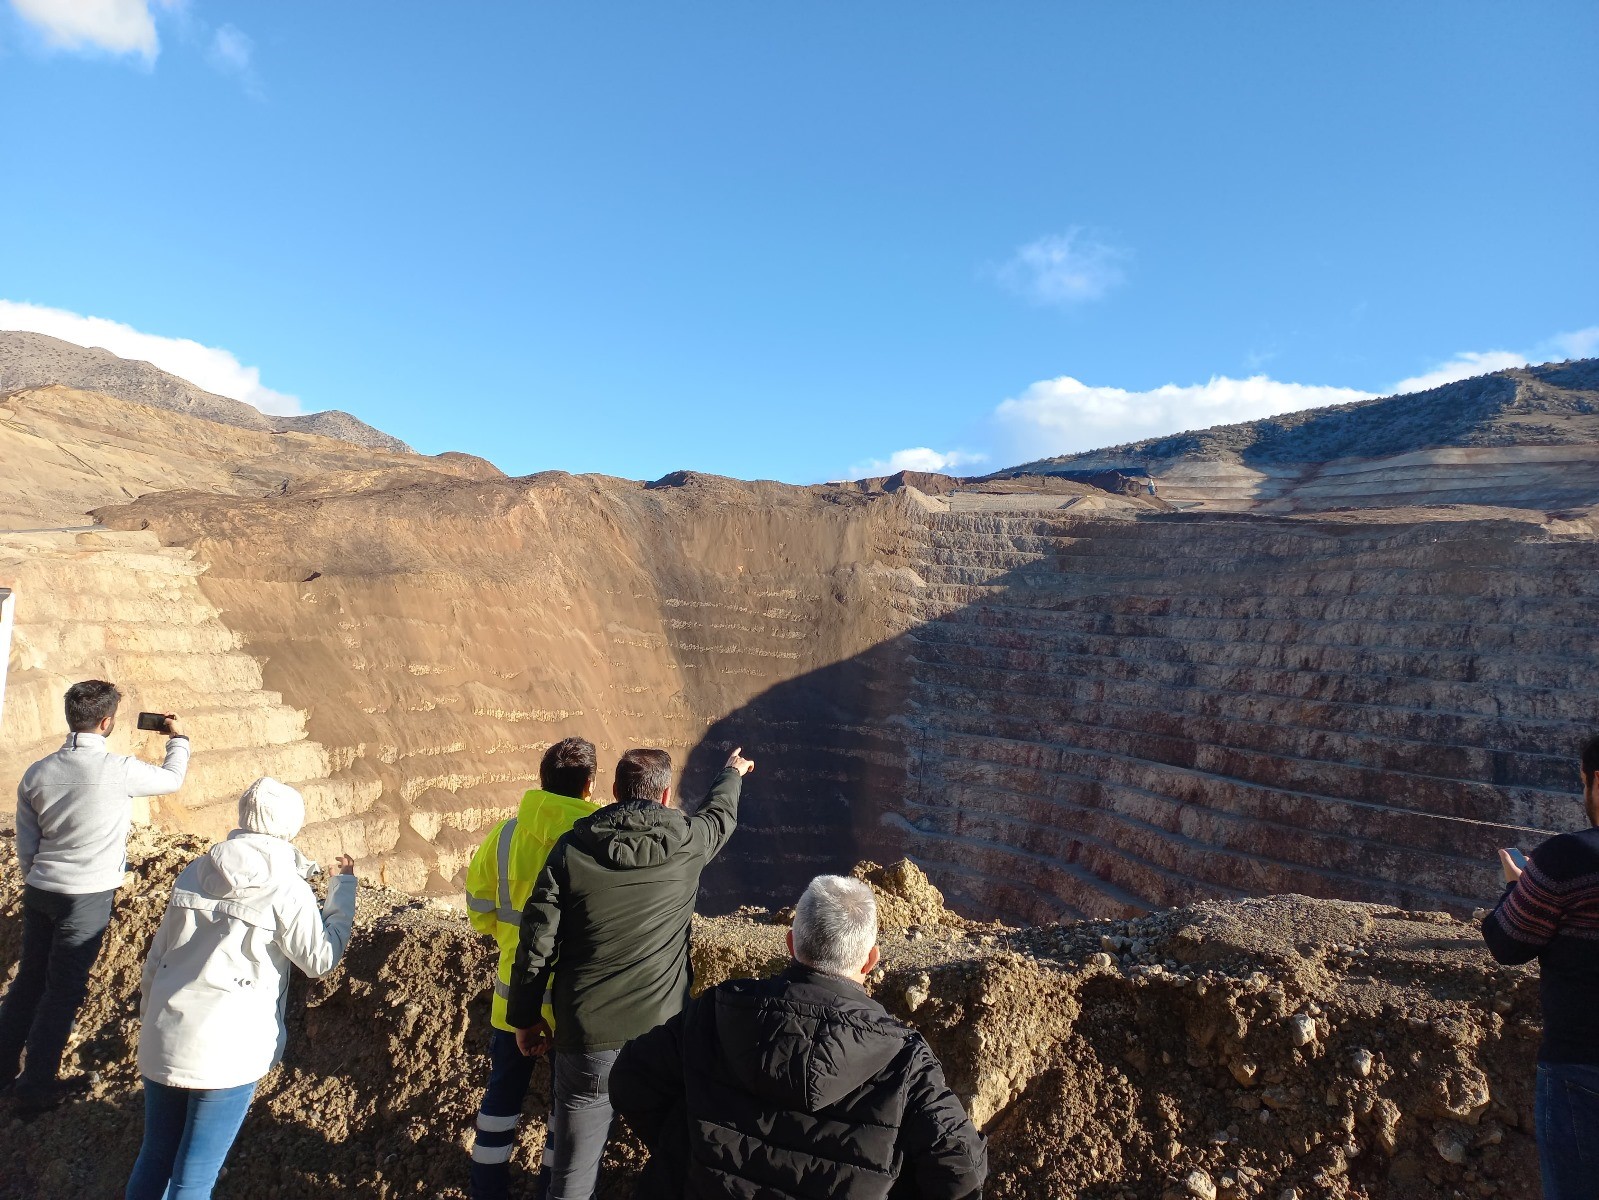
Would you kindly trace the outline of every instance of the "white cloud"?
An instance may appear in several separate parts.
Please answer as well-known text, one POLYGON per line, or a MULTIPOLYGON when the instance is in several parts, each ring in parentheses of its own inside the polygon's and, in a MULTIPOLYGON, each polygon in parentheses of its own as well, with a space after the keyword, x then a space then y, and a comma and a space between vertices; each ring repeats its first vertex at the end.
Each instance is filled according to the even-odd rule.
POLYGON ((1401 394, 1424 391, 1460 380, 1497 371, 1526 365, 1530 359, 1524 354, 1502 350, 1492 350, 1479 352, 1464 352, 1422 374, 1404 379, 1391 386, 1390 394, 1401 394))
POLYGON ((1259 373, 1243 380, 1220 376, 1198 385, 1170 384, 1144 391, 1089 385, 1067 375, 1034 383, 1018 396, 1001 402, 993 416, 1007 447, 1003 457, 1018 460, 1073 453, 1182 432, 1372 398, 1422 391, 1470 377, 1555 359, 1589 357, 1599 352, 1599 325, 1546 338, 1528 353, 1499 350, 1462 352, 1422 373, 1396 382, 1378 393, 1354 388, 1281 382, 1259 373))
POLYGON ((11 0, 12 6, 19 16, 37 30, 50 47, 73 51, 98 50, 116 54, 136 54, 152 63, 160 50, 152 8, 177 8, 182 0, 11 0))
POLYGON ((1243 379, 1215 377, 1198 386, 1169 384, 1146 391, 1088 385, 1068 375, 1034 383, 1019 396, 1001 402, 994 417, 1013 443, 1013 452, 1033 458, 1083 451, 1173 433, 1369 398, 1373 394, 1356 389, 1280 382, 1262 374, 1243 379))
POLYGON ((1549 348, 1563 358, 1587 358, 1599 355, 1599 324, 1582 329, 1556 335, 1548 341, 1549 348))
POLYGON ((873 459, 858 463, 851 467, 847 478, 856 479, 890 475, 902 471, 925 472, 952 472, 960 468, 985 461, 986 456, 958 450, 942 452, 926 447, 915 447, 894 452, 886 459, 873 459))
POLYGON ((1599 325, 1557 334, 1539 343, 1527 352, 1500 350, 1463 352, 1423 373, 1398 381, 1390 390, 1393 395, 1422 391, 1460 380, 1497 371, 1568 358, 1584 358, 1599 354, 1599 325))
POLYGON ((1044 236, 1017 249, 1013 255, 996 269, 997 278, 1007 287, 1037 304, 1048 305, 1067 305, 1097 299, 1124 280, 1122 264, 1128 256, 1125 250, 1100 240, 1080 227, 1075 227, 1062 234, 1044 236))
POLYGON ((0 330, 16 330, 40 333, 85 347, 101 347, 123 358, 140 359, 211 392, 248 403, 266 413, 285 415, 301 412, 299 399, 261 385, 258 368, 242 365, 232 353, 190 340, 145 333, 119 322, 36 305, 0 300, 0 330))
POLYGON ((260 98, 260 87, 253 65, 254 43, 250 37, 231 24, 224 24, 213 32, 205 52, 207 61, 219 73, 237 78, 247 93, 256 98, 260 98))
POLYGON ((207 53, 208 61, 219 70, 232 73, 242 73, 248 71, 251 65, 254 46, 253 41, 238 28, 230 24, 225 24, 214 31, 207 53))

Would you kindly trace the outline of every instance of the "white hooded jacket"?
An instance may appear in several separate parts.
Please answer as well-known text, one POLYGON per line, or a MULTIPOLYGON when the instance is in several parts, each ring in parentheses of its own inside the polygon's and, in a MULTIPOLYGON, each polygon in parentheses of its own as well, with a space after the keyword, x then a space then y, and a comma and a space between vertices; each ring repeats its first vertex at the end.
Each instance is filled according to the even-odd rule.
POLYGON ((267 778, 253 785, 240 800, 240 826, 181 873, 144 967, 138 1064, 142 1075, 165 1085, 194 1089, 231 1088, 259 1080, 281 1059, 286 1039, 285 1008, 291 963, 315 979, 337 967, 349 939, 355 910, 356 879, 351 875, 333 875, 323 909, 302 874, 306 862, 288 841, 303 823, 303 802, 296 791, 267 778))

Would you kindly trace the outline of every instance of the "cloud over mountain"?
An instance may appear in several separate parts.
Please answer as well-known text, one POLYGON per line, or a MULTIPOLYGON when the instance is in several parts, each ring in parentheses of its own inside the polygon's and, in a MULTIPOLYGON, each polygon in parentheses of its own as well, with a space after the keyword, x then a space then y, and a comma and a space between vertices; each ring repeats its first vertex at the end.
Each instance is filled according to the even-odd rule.
POLYGON ((174 338, 146 333, 119 322, 38 305, 0 300, 0 329, 40 333, 82 346, 100 347, 121 357, 146 361, 209 392, 247 403, 266 414, 287 415, 301 412, 299 398, 261 385, 259 368, 242 364, 231 352, 184 338, 174 338))

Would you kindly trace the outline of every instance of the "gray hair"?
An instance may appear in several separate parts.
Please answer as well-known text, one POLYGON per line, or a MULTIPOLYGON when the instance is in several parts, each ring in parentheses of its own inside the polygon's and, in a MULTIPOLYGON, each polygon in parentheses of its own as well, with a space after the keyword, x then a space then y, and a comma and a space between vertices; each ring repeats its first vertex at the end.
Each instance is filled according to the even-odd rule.
POLYGON ((649 748, 629 750, 621 756, 615 771, 617 798, 624 801, 645 801, 658 804, 663 794, 672 784, 673 770, 670 755, 664 750, 649 748))
POLYGON ((824 973, 850 976, 859 972, 877 941, 878 925, 876 901, 869 885, 857 879, 833 875, 822 875, 813 879, 796 905, 792 928, 795 958, 802 964, 824 973))

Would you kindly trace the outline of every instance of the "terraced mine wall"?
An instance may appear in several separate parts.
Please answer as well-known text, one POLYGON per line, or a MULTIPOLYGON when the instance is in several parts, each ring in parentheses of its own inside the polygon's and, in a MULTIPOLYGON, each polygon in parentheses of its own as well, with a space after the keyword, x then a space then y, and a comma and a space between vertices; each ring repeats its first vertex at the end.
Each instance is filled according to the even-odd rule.
POLYGON ((1086 523, 1044 514, 947 511, 926 519, 918 569, 926 584, 909 595, 906 788, 881 816, 885 839, 918 860, 966 908, 1034 919, 1126 914, 1198 898, 1292 892, 1465 912, 1499 890, 1494 851, 1580 826, 1573 748, 1592 727, 1599 691, 1591 660, 1599 618, 1599 571, 1593 541, 1534 521, 1503 519, 1381 521, 1172 515, 1086 523))
POLYGON ((1158 512, 1108 494, 859 493, 679 476, 654 486, 559 474, 520 480, 427 478, 367 472, 303 479, 259 500, 197 493, 156 495, 100 513, 114 532, 61 536, 32 566, 44 586, 82 593, 59 606, 60 629, 19 612, 18 643, 37 657, 19 673, 33 724, 13 758, 47 747, 66 661, 141 682, 138 702, 196 711, 196 774, 179 798, 155 806, 159 823, 216 837, 228 828, 238 785, 268 770, 307 788, 311 854, 353 853, 370 875, 409 892, 452 897, 486 827, 512 810, 551 740, 581 732, 600 745, 603 789, 621 748, 650 743, 673 751, 692 801, 734 744, 757 755, 740 832, 707 881, 707 908, 787 903, 812 873, 909 853, 965 912, 1032 921, 1133 914, 1194 899, 1285 892, 1466 912, 1497 892, 1493 850, 1579 824, 1572 751, 1599 707, 1588 661, 1599 625, 1599 581, 1591 523, 1495 510, 1444 509, 1306 517, 1158 512), (137 614, 107 591, 130 578, 148 594, 137 614))
POLYGON ((860 846, 880 857, 909 853, 964 911, 1034 921, 1129 915, 1193 900, 1289 892, 1467 913, 1500 890, 1495 851, 1582 825, 1573 750, 1591 729, 1599 693, 1590 658, 1599 632, 1599 564, 1586 524, 1452 510, 1301 518, 1181 514, 1091 517, 959 493, 919 517, 909 552, 918 583, 894 593, 908 628, 855 661, 779 686, 723 726, 753 729, 804 713, 858 671, 876 690, 836 723, 874 768, 875 795, 851 795, 860 846))

